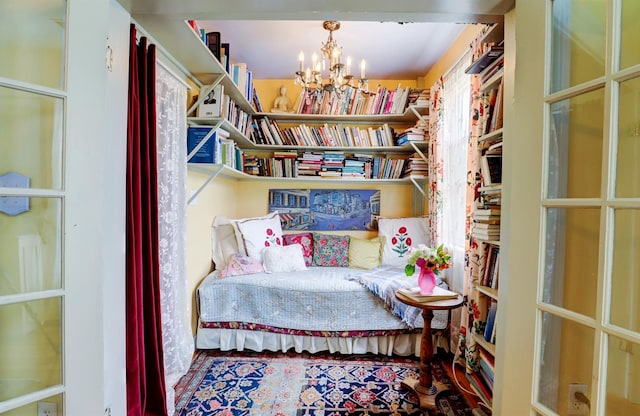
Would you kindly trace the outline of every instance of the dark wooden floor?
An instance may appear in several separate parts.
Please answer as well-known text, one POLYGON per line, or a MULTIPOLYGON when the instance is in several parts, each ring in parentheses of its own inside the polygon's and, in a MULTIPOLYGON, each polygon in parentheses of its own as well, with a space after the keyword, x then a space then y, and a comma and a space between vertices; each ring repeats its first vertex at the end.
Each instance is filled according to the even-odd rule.
POLYGON ((474 393, 465 374, 465 370, 462 364, 457 363, 453 366, 453 355, 446 353, 439 353, 434 356, 434 361, 436 359, 442 363, 449 377, 453 383, 457 383, 457 387, 471 408, 475 408, 478 407, 484 411, 487 415, 491 414, 490 410, 484 405, 474 393), (454 369, 455 371, 455 379, 454 376, 454 369))

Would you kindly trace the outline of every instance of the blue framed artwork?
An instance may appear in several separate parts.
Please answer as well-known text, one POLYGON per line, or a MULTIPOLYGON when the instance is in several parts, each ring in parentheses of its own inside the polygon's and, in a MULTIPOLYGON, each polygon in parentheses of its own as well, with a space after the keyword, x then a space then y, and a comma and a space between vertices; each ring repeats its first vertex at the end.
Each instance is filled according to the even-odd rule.
POLYGON ((311 230, 320 231, 371 230, 377 229, 377 219, 380 213, 380 190, 341 190, 319 189, 269 189, 269 212, 279 212, 283 230, 311 230))

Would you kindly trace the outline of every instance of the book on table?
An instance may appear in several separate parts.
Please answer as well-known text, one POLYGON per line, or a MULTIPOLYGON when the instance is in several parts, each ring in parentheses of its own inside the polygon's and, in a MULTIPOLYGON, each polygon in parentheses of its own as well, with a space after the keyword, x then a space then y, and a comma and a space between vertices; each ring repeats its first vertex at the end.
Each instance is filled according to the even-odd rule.
POLYGON ((433 294, 421 295, 419 287, 399 288, 398 292, 407 297, 415 301, 420 302, 426 302, 442 300, 453 299, 457 299, 458 293, 436 286, 433 290, 433 294))

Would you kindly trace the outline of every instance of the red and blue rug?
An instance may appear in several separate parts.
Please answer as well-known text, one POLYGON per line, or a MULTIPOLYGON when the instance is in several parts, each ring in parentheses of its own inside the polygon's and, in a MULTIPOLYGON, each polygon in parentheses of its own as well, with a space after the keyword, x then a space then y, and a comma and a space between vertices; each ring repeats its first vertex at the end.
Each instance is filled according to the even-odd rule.
MULTIPOLYGON (((418 359, 374 356, 340 356, 301 354, 263 353, 233 353, 214 351, 201 351, 196 355, 188 372, 176 385, 176 416, 336 416, 359 415, 417 416, 428 415, 419 409, 417 399, 414 394, 400 387, 400 380, 412 376, 417 379, 418 359)), ((441 364, 436 359, 433 363, 434 379, 447 385, 451 389, 439 397, 440 410, 431 412, 428 416, 472 415, 471 409, 454 387, 441 364)))

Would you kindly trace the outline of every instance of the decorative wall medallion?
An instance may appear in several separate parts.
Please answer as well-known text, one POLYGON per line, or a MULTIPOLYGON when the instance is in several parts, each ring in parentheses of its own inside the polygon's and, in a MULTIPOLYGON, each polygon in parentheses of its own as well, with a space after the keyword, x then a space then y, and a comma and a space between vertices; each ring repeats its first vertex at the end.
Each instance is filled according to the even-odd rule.
MULTIPOLYGON (((18 197, 14 196, 2 196, 0 199, 0 211, 10 216, 14 216, 29 210, 29 197, 23 196, 18 197)), ((30 178, 15 172, 10 172, 0 176, 0 187, 30 188, 30 178)))

